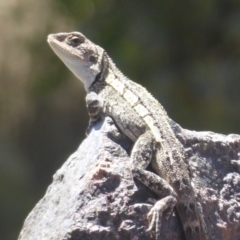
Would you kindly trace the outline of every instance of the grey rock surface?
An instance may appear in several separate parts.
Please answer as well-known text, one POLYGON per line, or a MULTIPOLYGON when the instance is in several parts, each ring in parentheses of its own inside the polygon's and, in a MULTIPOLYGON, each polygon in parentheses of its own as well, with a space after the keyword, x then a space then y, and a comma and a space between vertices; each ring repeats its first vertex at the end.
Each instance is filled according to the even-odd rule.
MULTIPOLYGON (((132 177, 129 154, 132 143, 117 131, 111 119, 106 118, 104 122, 96 124, 90 134, 82 143, 77 151, 73 154, 69 158, 53 177, 53 183, 49 186, 45 195, 34 208, 25 221, 24 225, 18 239, 23 240, 50 239, 54 240, 105 239, 109 240, 122 239, 126 240, 153 239, 153 235, 146 231, 148 226, 147 214, 153 204, 151 199, 157 199, 156 195, 143 185, 132 177)), ((183 129, 172 121, 172 127, 176 135, 185 148, 186 158, 189 163, 189 169, 191 173, 192 181, 198 199, 202 204, 202 208, 210 240, 235 240, 240 239, 240 159, 240 135, 223 135, 210 132, 196 132, 183 129)), ((176 211, 168 220, 164 216, 161 231, 161 239, 170 240, 185 240, 181 224, 176 211)))
POLYGON ((186 158, 188 160, 191 174, 192 184, 195 190, 196 195, 202 205, 204 217, 207 227, 209 239, 214 240, 240 240, 240 173, 239 169, 240 149, 240 136, 236 134, 224 135, 211 132, 199 132, 182 129, 180 126, 173 122, 172 126, 176 135, 185 148, 186 158))

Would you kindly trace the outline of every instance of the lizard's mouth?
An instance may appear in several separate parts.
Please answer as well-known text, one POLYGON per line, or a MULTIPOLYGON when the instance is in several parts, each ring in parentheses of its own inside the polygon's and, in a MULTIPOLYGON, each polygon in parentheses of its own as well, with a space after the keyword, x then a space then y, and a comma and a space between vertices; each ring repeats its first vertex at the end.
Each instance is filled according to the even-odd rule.
POLYGON ((52 34, 48 35, 47 41, 52 49, 56 54, 63 62, 73 73, 78 79, 82 81, 84 85, 86 90, 88 90, 92 83, 101 76, 102 64, 98 62, 104 50, 98 47, 79 33, 74 32, 72 33, 66 33, 52 34))

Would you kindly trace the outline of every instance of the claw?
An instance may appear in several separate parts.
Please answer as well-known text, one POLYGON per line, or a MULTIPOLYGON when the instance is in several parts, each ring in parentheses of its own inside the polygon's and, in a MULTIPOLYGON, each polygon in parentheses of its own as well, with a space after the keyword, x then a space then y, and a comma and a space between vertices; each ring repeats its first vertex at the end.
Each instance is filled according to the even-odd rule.
POLYGON ((148 226, 147 232, 155 232, 155 239, 158 239, 160 235, 161 223, 160 217, 161 218, 162 218, 162 214, 157 208, 155 204, 154 206, 150 211, 147 216, 148 221, 150 221, 149 228, 148 226))
POLYGON ((162 219, 162 213, 155 204, 150 211, 147 216, 147 218, 150 223, 148 228, 147 231, 149 231, 153 230, 155 224, 155 229, 161 227, 161 221, 159 220, 161 216, 162 219))
POLYGON ((175 206, 177 199, 171 196, 169 196, 162 199, 155 203, 156 204, 152 207, 147 216, 148 221, 150 222, 149 226, 147 230, 149 232, 155 232, 155 238, 156 240, 159 239, 162 220, 162 216, 164 211, 169 208, 169 211, 167 215, 167 219, 170 217, 173 211, 173 207, 175 206))

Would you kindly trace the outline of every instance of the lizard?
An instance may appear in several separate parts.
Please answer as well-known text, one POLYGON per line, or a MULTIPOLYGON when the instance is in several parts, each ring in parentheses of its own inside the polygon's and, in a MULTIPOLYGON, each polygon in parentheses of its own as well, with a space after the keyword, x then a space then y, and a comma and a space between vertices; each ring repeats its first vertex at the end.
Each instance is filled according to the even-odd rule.
POLYGON ((155 203, 149 212, 147 217, 149 222, 148 231, 155 234, 155 239, 159 239, 160 235, 161 222, 163 221, 163 213, 165 213, 167 218, 171 215, 174 207, 176 206, 184 231, 187 240, 204 240, 208 239, 206 227, 200 202, 196 198, 192 184, 188 165, 186 161, 183 147, 175 135, 171 127, 170 120, 164 108, 145 88, 133 81, 127 78, 116 66, 103 48, 97 45, 92 42, 80 32, 74 32, 49 34, 47 40, 50 46, 55 53, 80 81, 82 82, 87 93, 86 98, 86 103, 88 112, 90 119, 88 130, 103 116, 110 116, 114 121, 118 127, 126 136, 132 140, 134 144, 130 156, 133 176, 153 191, 162 198, 155 203), (156 173, 145 170, 150 163, 156 173))

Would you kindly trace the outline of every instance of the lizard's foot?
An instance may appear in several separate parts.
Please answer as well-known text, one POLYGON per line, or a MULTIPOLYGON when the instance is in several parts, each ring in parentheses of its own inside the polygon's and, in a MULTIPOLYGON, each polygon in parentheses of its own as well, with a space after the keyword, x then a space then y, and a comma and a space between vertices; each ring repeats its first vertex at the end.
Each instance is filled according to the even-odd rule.
POLYGON ((166 217, 169 218, 173 211, 173 209, 177 201, 173 196, 168 196, 156 202, 155 204, 150 211, 147 216, 149 222, 150 222, 149 226, 147 230, 149 232, 154 231, 155 233, 155 238, 156 240, 159 238, 160 234, 161 224, 163 212, 167 209, 169 209, 169 211, 166 217))
POLYGON ((96 120, 90 119, 89 124, 85 132, 85 134, 87 137, 90 133, 95 123, 96 123, 100 120, 96 120))

